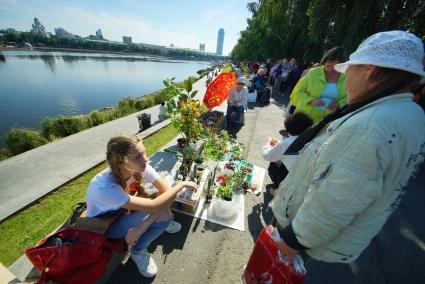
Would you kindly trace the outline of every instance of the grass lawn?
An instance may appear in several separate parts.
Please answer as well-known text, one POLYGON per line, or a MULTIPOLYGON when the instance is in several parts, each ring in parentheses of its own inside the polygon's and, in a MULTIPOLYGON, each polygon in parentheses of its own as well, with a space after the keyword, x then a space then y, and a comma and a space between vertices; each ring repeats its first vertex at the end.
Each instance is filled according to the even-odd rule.
MULTIPOLYGON (((106 167, 106 163, 104 163, 88 171, 78 178, 45 197, 39 200, 33 205, 21 212, 7 219, 0 224, 0 260, 6 267, 10 265, 21 256, 26 248, 31 246, 62 224, 70 215, 73 206, 77 203, 85 200, 85 191, 90 181, 95 175, 106 167)), ((149 157, 172 139, 177 136, 178 131, 170 124, 143 140, 147 151, 149 157)))

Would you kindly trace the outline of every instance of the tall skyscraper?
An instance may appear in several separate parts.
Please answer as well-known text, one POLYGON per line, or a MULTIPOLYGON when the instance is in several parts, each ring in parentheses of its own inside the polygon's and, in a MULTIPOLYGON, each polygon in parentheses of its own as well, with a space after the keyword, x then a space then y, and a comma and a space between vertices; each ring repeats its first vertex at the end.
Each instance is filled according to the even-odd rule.
POLYGON ((96 32, 96 37, 100 38, 98 39, 103 39, 103 37, 101 29, 98 29, 96 32))
POLYGON ((223 48, 224 38, 225 32, 223 28, 220 28, 218 32, 217 43, 217 45, 216 54, 220 56, 223 54, 223 48))

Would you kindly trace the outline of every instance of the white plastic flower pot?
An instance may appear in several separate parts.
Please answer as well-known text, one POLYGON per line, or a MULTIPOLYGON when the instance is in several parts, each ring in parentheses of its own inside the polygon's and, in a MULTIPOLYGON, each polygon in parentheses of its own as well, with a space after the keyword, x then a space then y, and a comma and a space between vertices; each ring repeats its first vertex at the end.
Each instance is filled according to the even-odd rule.
POLYGON ((214 203, 214 214, 218 217, 222 219, 228 220, 234 217, 238 212, 238 208, 235 203, 234 205, 233 199, 232 201, 227 201, 220 198, 215 198, 214 203))

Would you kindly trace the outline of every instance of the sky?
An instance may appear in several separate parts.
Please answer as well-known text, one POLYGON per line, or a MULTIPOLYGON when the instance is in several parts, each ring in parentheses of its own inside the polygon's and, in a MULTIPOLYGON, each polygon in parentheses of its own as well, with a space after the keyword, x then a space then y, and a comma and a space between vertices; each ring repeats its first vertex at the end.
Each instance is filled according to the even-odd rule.
POLYGON ((54 28, 61 27, 70 32, 84 37, 95 33, 99 27, 102 31, 103 36, 107 39, 122 42, 122 36, 131 36, 134 43, 141 42, 168 46, 173 43, 175 47, 184 48, 199 49, 199 43, 205 43, 206 52, 216 52, 217 36, 219 28, 225 29, 223 55, 229 54, 239 38, 239 32, 247 28, 247 20, 251 15, 246 6, 249 1, 239 0, 158 0, 154 1, 142 0, 122 0, 118 1, 108 0, 81 0, 77 1, 49 0, 0 0, 0 29, 7 28, 13 28, 20 31, 30 31, 34 17, 38 18, 48 31, 54 34, 54 28))

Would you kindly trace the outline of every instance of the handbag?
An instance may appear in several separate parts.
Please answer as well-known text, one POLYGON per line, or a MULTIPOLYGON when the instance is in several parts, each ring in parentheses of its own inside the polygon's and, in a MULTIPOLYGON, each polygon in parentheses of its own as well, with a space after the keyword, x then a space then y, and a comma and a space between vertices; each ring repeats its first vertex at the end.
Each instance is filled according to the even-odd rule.
POLYGON ((269 283, 292 284, 301 283, 307 274, 301 257, 297 256, 292 263, 282 257, 278 249, 278 242, 272 238, 273 231, 277 230, 273 226, 269 225, 263 228, 255 244, 253 251, 245 268, 243 274, 244 283, 249 284, 269 283))
POLYGON ((61 229, 71 228, 75 228, 100 234, 102 235, 106 233, 111 224, 114 222, 126 212, 125 210, 116 211, 116 213, 100 217, 87 217, 87 206, 85 202, 81 202, 76 204, 72 211, 71 215, 65 223, 61 227, 61 229))
POLYGON ((35 268, 41 271, 41 276, 37 283, 43 283, 52 280, 63 284, 72 283, 84 284, 92 283, 101 277, 105 271, 109 262, 112 258, 113 252, 124 253, 127 249, 127 245, 124 239, 114 240, 109 240, 104 236, 96 233, 74 228, 68 228, 51 234, 38 242, 35 246, 25 250, 25 253, 35 268))

